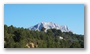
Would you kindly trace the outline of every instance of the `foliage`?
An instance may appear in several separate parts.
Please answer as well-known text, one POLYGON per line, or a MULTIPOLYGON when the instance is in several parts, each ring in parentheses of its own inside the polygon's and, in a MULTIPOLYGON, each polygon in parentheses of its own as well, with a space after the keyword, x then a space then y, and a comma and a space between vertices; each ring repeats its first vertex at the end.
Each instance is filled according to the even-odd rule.
POLYGON ((7 48, 25 48, 26 44, 30 42, 33 42, 34 44, 38 44, 38 48, 84 48, 84 35, 73 34, 72 32, 61 32, 61 30, 51 29, 47 30, 47 32, 44 32, 45 28, 42 28, 41 31, 33 31, 28 29, 22 28, 17 28, 12 25, 10 26, 4 25, 4 47, 7 48), (60 36, 64 38, 62 39, 58 38, 61 37, 60 36))

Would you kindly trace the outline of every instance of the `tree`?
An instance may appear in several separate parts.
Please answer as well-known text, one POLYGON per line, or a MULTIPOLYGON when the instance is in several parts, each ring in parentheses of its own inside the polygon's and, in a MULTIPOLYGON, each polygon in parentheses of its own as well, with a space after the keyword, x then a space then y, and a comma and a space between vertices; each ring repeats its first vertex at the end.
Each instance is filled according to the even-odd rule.
POLYGON ((48 29, 47 31, 47 35, 52 36, 53 36, 53 33, 51 29, 48 29))
POLYGON ((14 32, 15 36, 13 38, 15 42, 19 42, 21 38, 20 33, 18 30, 14 32))
POLYGON ((14 28, 12 24, 11 26, 8 27, 8 31, 7 31, 9 34, 14 32, 14 28))
POLYGON ((72 48, 80 48, 80 46, 79 42, 73 42, 71 46, 69 47, 72 48))

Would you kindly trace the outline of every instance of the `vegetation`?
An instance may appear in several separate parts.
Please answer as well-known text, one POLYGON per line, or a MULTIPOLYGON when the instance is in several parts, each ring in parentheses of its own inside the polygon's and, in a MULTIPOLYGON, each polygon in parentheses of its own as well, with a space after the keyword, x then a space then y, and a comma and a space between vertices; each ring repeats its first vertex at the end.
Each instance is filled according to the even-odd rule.
POLYGON ((60 30, 52 29, 47 30, 47 32, 44 32, 45 28, 42 28, 41 31, 33 31, 28 29, 22 28, 17 28, 12 25, 10 26, 4 25, 4 48, 26 48, 26 44, 28 43, 32 43, 34 45, 35 44, 39 46, 36 48, 84 48, 84 35, 73 34, 72 32, 61 32, 60 30), (61 37, 60 36, 64 38, 62 39, 58 38, 61 37))

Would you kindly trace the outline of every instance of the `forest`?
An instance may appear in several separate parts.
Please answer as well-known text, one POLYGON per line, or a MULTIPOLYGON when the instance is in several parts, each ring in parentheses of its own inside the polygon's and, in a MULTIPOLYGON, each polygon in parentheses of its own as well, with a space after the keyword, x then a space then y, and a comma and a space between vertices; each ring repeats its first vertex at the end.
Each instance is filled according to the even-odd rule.
POLYGON ((5 23, 4 28, 4 48, 84 48, 84 35, 76 34, 71 33, 73 32, 61 32, 61 30, 52 29, 48 29, 47 32, 44 32, 45 28, 42 28, 41 31, 36 31, 30 30, 26 28, 20 27, 16 27, 12 25, 11 26, 7 26, 5 23))

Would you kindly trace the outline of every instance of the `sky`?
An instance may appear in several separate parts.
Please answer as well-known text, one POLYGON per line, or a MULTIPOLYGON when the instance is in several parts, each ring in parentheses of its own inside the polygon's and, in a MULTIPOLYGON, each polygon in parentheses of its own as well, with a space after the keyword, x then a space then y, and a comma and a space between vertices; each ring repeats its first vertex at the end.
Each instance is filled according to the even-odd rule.
POLYGON ((75 33, 80 34, 84 34, 84 5, 82 4, 4 4, 4 24, 8 25, 8 26, 12 25, 16 27, 22 27, 27 28, 35 25, 41 22, 51 22, 61 25, 67 25, 69 29, 75 33))

